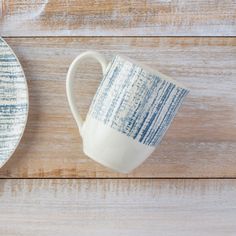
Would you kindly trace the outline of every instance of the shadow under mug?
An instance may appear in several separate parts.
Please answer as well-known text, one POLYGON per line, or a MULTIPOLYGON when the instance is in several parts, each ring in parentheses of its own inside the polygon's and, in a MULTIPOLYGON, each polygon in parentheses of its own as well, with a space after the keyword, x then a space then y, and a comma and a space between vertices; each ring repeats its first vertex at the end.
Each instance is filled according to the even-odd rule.
POLYGON ((71 64, 68 71, 66 83, 66 90, 70 108, 78 126, 83 142, 83 149, 85 154, 94 160, 105 166, 122 173, 128 173, 142 163, 155 149, 160 142, 173 119, 185 96, 188 94, 189 90, 169 77, 140 63, 120 55, 115 56, 112 61, 108 64, 103 56, 97 52, 92 51, 88 51, 79 55, 71 64), (75 98, 73 91, 73 81, 78 66, 82 59, 89 57, 95 59, 101 64, 103 73, 103 78, 94 97, 85 121, 81 117, 76 105, 75 98))

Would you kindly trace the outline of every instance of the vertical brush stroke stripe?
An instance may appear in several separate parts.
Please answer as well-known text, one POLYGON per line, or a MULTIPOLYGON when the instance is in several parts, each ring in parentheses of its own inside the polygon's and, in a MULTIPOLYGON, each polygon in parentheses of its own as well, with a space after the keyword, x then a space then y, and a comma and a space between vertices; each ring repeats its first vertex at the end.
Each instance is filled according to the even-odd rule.
POLYGON ((143 69, 138 65, 131 62, 117 55, 113 60, 96 94, 89 111, 89 115, 98 120, 101 121, 110 127, 148 146, 156 146, 161 140, 172 121, 180 105, 187 94, 188 90, 180 87, 171 81, 163 78, 147 70, 143 69))

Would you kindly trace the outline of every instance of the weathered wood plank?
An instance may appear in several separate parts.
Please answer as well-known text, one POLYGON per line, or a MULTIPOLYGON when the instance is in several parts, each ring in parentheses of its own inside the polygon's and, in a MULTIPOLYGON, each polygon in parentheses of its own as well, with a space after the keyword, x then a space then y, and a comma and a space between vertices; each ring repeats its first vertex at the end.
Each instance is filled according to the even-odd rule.
POLYGON ((222 1, 214 0, 207 1, 203 0, 197 1, 191 0, 187 1, 151 0, 126 1, 104 0, 82 0, 78 1, 72 0, 26 0, 22 1, 16 0, 0 0, 0 35, 5 36, 232 36, 236 35, 236 2, 233 0, 226 0, 222 1))
POLYGON ((236 235, 236 229, 236 180, 31 180, 0 180, 0 235, 8 236, 21 235, 28 236, 33 235, 37 236, 58 235, 100 235, 104 236, 113 235, 146 235, 179 235, 183 236, 198 235, 236 235))
MULTIPOLYGON (((19 38, 6 38, 6 40, 13 48, 23 64, 29 84, 30 96, 30 113, 28 123, 24 137, 16 153, 0 171, 0 177, 119 177, 123 176, 134 177, 236 177, 236 92, 236 56, 236 38, 130 38, 111 38, 19 38), (129 56, 160 70, 188 86, 191 92, 169 130, 160 146, 150 158, 140 167, 128 175, 122 175, 112 172, 89 159, 82 153, 82 143, 77 129, 68 107, 65 92, 65 78, 68 67, 75 56, 88 49, 95 49, 105 54, 108 59, 117 53, 129 56)), ((76 86, 79 95, 78 100, 79 105, 84 117, 87 111, 92 98, 100 81, 101 73, 99 66, 92 61, 86 61, 81 67, 76 86)))

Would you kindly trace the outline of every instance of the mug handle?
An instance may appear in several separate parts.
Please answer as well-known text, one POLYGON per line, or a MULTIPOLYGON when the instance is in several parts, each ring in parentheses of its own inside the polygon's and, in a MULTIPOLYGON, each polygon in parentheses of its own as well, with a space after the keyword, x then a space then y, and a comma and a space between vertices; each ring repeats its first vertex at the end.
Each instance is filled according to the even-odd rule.
POLYGON ((81 131, 82 131, 83 124, 84 122, 80 114, 76 105, 76 101, 75 96, 73 90, 73 85, 74 79, 77 69, 77 68, 80 63, 82 59, 89 58, 93 58, 97 60, 100 64, 102 68, 103 76, 104 76, 107 67, 107 63, 105 59, 100 53, 93 51, 87 51, 77 56, 74 60, 70 66, 67 74, 66 83, 66 90, 68 102, 73 116, 76 121, 78 127, 81 135, 82 135, 81 131))

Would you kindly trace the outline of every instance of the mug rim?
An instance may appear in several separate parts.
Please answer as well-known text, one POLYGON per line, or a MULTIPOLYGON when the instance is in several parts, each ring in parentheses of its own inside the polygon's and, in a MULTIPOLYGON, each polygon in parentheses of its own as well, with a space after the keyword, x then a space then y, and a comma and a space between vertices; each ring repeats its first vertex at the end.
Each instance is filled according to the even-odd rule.
POLYGON ((120 54, 116 54, 115 57, 115 58, 118 57, 124 60, 128 61, 133 64, 138 66, 139 67, 152 74, 159 76, 160 78, 170 82, 178 87, 180 87, 189 91, 190 91, 190 89, 186 87, 183 83, 177 81, 171 77, 164 74, 159 71, 159 70, 151 68, 151 67, 136 60, 126 56, 120 54))

